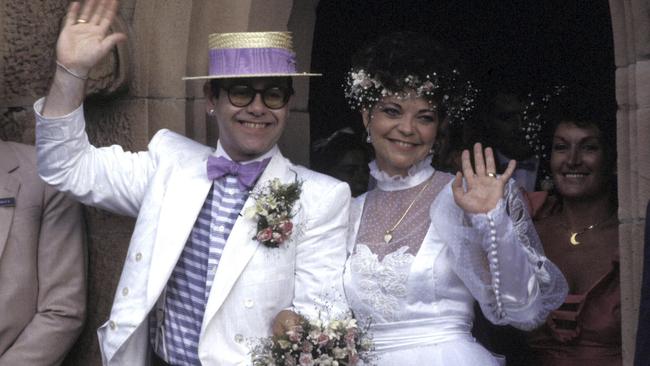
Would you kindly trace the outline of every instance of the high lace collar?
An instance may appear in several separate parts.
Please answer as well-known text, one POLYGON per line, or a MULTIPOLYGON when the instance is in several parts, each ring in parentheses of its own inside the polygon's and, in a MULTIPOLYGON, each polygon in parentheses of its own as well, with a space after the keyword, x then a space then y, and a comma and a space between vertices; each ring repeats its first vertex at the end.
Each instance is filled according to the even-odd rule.
POLYGON ((387 191, 393 191, 402 190, 414 187, 422 183, 427 179, 432 176, 435 170, 431 165, 432 159, 432 155, 428 155, 427 157, 409 168, 406 176, 391 176, 387 173, 379 169, 374 159, 369 165, 371 175, 377 182, 377 187, 382 190, 387 191))

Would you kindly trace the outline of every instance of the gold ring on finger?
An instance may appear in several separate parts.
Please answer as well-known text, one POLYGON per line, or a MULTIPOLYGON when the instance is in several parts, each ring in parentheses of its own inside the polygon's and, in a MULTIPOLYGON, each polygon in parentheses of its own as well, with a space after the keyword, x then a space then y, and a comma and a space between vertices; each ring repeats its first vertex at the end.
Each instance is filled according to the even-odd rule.
POLYGON ((88 23, 88 21, 84 19, 80 18, 78 20, 77 18, 77 23, 79 24, 83 24, 88 23))
POLYGON ((490 172, 488 172, 487 175, 488 176, 496 179, 497 177, 496 173, 490 172))

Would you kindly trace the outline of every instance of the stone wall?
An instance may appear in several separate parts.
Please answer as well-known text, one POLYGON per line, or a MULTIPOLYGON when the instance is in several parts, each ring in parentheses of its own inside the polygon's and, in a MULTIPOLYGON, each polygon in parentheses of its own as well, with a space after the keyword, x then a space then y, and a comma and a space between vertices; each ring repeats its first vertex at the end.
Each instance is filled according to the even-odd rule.
POLYGON ((616 71, 616 91, 619 108, 617 120, 619 203, 621 271, 621 281, 624 365, 631 365, 633 360, 640 294, 641 276, 643 269, 643 241, 645 208, 650 196, 650 0, 609 0, 614 36, 616 71))

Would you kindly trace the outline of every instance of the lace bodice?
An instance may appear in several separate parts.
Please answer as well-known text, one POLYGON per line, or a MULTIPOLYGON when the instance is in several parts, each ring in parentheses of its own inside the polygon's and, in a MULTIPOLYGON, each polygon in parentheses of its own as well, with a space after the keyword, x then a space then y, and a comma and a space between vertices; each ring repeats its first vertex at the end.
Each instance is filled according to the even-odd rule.
POLYGON ((452 179, 451 175, 435 171, 429 166, 425 169, 426 175, 421 174, 410 177, 386 181, 371 167, 371 172, 375 173, 378 184, 378 188, 367 193, 357 237, 355 242, 365 244, 381 259, 387 254, 402 250, 411 254, 415 255, 419 249, 430 224, 429 212, 431 203, 447 183, 452 179), (392 234, 393 238, 387 245, 384 241, 384 236, 387 231, 399 222, 392 234), (408 212, 402 221, 399 221, 404 212, 408 212), (397 186, 403 189, 393 189, 397 186), (412 207, 408 209, 412 203, 412 207))
MULTIPOLYGON (((467 215, 455 204, 449 182, 453 176, 438 172, 425 165, 411 171, 406 178, 394 179, 377 173, 376 166, 371 166, 371 171, 379 183, 376 189, 356 199, 351 210, 352 215, 348 249, 349 255, 344 278, 346 293, 350 305, 361 324, 371 320, 373 327, 387 325, 411 328, 424 324, 436 324, 436 328, 422 332, 430 338, 441 332, 470 333, 473 316, 473 303, 478 300, 487 318, 498 324, 512 324, 523 329, 533 328, 543 322, 548 313, 562 302, 566 292, 566 283, 556 267, 545 258, 530 219, 514 185, 508 184, 506 198, 489 214, 467 215), (387 246, 383 241, 383 234, 400 216, 427 179, 433 179, 431 184, 412 208, 413 216, 408 215, 395 231, 395 239, 387 246)), ((392 339, 387 344, 400 341, 392 339)))

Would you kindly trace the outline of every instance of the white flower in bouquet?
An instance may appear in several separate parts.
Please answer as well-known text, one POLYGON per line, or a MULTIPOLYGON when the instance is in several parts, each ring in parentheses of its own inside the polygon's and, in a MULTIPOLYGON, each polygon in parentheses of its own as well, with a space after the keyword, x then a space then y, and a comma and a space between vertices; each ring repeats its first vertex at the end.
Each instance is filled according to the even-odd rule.
POLYGON ((351 366, 356 365, 362 360, 369 365, 371 360, 372 341, 367 334, 367 329, 359 329, 355 318, 350 317, 342 319, 336 319, 326 322, 319 319, 305 320, 302 324, 287 331, 283 336, 263 338, 251 347, 252 365, 259 366, 351 366))

